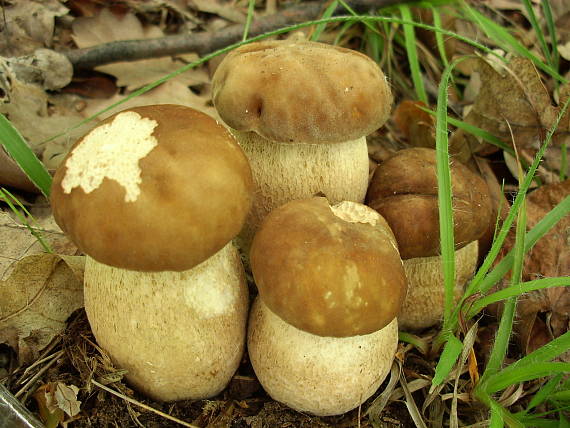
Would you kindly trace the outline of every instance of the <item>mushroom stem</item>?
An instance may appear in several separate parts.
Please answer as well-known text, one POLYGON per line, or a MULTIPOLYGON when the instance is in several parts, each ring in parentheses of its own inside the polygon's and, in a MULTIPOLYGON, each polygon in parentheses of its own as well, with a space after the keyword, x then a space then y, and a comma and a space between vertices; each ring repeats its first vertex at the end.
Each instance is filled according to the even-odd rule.
POLYGON ((320 416, 339 415, 357 407, 372 395, 382 383, 389 371, 396 352, 398 340, 398 331, 396 317, 381 330, 365 335, 339 338, 317 336, 295 328, 273 313, 258 296, 252 307, 250 315, 248 331, 248 351, 252 365, 261 384, 271 397, 298 411, 308 412, 320 416))
POLYGON ((255 188, 253 205, 245 224, 239 236, 240 247, 248 254, 252 239, 264 218, 274 209, 292 200, 308 198, 323 193, 331 205, 344 201, 363 202, 365 197, 368 184, 369 170, 368 152, 365 137, 340 143, 317 144, 305 143, 282 143, 269 140, 253 132, 244 132, 231 130, 248 158, 255 181, 255 188))
POLYGON ((87 256, 85 272, 85 308, 94 334, 100 346, 106 351, 117 366, 127 370, 126 378, 136 388, 156 400, 167 401, 208 398, 217 394, 225 387, 238 367, 244 347, 248 297, 244 274, 238 252, 230 241, 224 248, 202 263, 187 271, 141 272, 107 266, 87 256))
MULTIPOLYGON (((408 292, 398 318, 400 330, 417 330, 430 327, 440 322, 443 316, 445 291, 441 256, 431 256, 429 257, 419 257, 403 260, 404 268, 408 284, 408 292)), ((478 241, 473 241, 465 246, 455 251, 455 293, 454 298, 456 302, 462 294, 464 286, 470 277, 475 273, 478 257, 478 241)))

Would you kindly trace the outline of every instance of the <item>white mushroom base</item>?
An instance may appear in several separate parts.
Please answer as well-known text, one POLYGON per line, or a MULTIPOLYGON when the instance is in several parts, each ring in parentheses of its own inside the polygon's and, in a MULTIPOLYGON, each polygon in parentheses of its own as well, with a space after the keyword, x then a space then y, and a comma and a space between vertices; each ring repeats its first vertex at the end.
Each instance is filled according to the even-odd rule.
POLYGON ((359 406, 375 392, 388 374, 396 351, 398 340, 398 332, 396 319, 383 329, 371 334, 344 338, 321 337, 300 330, 286 323, 268 309, 258 296, 252 307, 250 315, 248 331, 248 350, 250 359, 257 377, 265 390, 273 398, 296 410, 323 416, 342 414, 359 406))
POLYGON ((332 143, 309 144, 299 143, 281 143, 268 140, 253 132, 241 132, 232 130, 249 161, 256 185, 253 205, 240 236, 240 246, 247 252, 256 231, 263 220, 273 209, 293 200, 311 197, 321 193, 325 195, 331 205, 344 201, 363 202, 367 191, 369 174, 369 164, 368 151, 365 137, 351 141, 332 143))
POLYGON ((231 242, 212 257, 190 270, 179 272, 139 272, 120 269, 101 264, 88 257, 85 270, 85 307, 90 324, 98 343, 109 355, 118 368, 127 369, 126 379, 138 390, 152 398, 161 401, 208 398, 217 394, 226 386, 240 363, 244 347, 248 300, 248 295, 243 268, 237 251, 231 242))
MULTIPOLYGON (((445 293, 441 255, 431 257, 421 257, 403 260, 404 268, 408 282, 408 291, 401 311, 398 317, 400 329, 413 331, 433 326, 439 323, 443 317, 445 293)), ((464 286, 475 271, 478 259, 478 241, 474 241, 455 251, 455 302, 459 299, 463 292, 464 286)))

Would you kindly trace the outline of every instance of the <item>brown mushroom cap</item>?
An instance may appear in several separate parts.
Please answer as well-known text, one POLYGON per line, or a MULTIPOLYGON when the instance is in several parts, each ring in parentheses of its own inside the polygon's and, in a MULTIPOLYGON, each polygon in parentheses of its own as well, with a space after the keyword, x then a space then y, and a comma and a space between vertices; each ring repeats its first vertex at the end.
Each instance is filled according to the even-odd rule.
POLYGON ((263 41, 242 46, 229 53, 217 69, 213 79, 213 99, 220 116, 230 127, 239 131, 253 131, 270 140, 281 142, 338 142, 356 139, 371 133, 383 125, 388 118, 392 101, 391 91, 384 75, 376 63, 368 57, 358 52, 335 46, 313 42, 263 41))
POLYGON ((406 293, 406 279, 394 237, 384 219, 370 208, 354 202, 344 202, 331 208, 325 198, 312 198, 290 202, 271 212, 254 238, 250 254, 251 268, 261 297, 271 310, 292 326, 315 335, 341 337, 368 334, 383 328, 392 321, 399 311, 406 293))
MULTIPOLYGON (((406 259, 418 257, 434 256, 440 253, 438 197, 438 191, 435 150, 426 148, 413 148, 399 151, 378 166, 371 180, 366 199, 368 205, 378 211, 387 221, 396 236, 402 258, 406 259)), ((454 232, 456 250, 483 236, 491 220, 491 202, 485 180, 456 160, 451 166, 453 196, 454 232)))
POLYGON ((200 263, 218 251, 240 231, 251 203, 253 183, 248 161, 231 135, 211 117, 187 107, 172 105, 155 105, 129 109, 114 115, 105 120, 76 143, 57 171, 52 185, 51 202, 56 221, 82 251, 102 263, 121 268, 144 271, 187 270, 200 263))

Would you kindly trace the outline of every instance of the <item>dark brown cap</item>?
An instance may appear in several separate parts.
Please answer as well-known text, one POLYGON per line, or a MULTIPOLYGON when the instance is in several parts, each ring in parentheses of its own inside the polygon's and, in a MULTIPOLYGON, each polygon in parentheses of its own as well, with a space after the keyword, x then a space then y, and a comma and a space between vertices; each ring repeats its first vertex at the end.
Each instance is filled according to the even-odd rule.
MULTIPOLYGON (((440 254, 438 197, 436 161, 436 151, 428 148, 413 148, 399 151, 383 162, 376 168, 367 193, 367 204, 379 212, 389 223, 397 239, 402 259, 418 257, 434 256, 440 254)), ((491 219, 491 202, 486 184, 483 179, 457 160, 451 164, 455 244, 457 249, 481 237, 486 230, 491 219)))
POLYGON ((399 311, 406 293, 406 279, 394 236, 383 218, 370 208, 354 202, 346 202, 330 207, 325 197, 292 201, 272 211, 265 220, 254 238, 250 253, 251 267, 261 298, 272 311, 294 327, 316 335, 341 337, 368 334, 381 329, 391 322, 399 311))
POLYGON ((391 91, 384 75, 376 63, 367 56, 352 50, 315 42, 263 41, 242 46, 229 53, 217 70, 213 79, 213 95, 214 103, 221 117, 230 127, 239 131, 253 131, 270 140, 281 142, 303 142, 308 143, 349 141, 368 135, 383 125, 388 118, 392 102, 391 91))
POLYGON ((144 271, 187 270, 200 263, 222 248, 240 231, 251 203, 253 183, 249 164, 241 149, 226 129, 209 116, 188 107, 173 105, 155 105, 129 109, 107 118, 75 144, 55 174, 51 196, 51 203, 56 221, 82 251, 102 263, 121 268, 144 271))

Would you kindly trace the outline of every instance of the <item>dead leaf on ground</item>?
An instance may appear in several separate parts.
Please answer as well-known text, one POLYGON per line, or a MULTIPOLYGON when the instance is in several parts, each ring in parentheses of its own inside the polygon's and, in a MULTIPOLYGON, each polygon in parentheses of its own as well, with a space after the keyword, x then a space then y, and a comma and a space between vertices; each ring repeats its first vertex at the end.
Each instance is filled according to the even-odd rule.
MULTIPOLYGON (((79 122, 83 118, 64 102, 64 96, 50 96, 38 85, 34 83, 27 83, 20 80, 9 69, 3 68, 9 78, 3 82, 8 84, 4 87, 5 97, 0 107, 0 113, 5 114, 26 140, 34 152, 41 153, 43 149, 42 143, 49 138, 79 122)), ((69 144, 81 131, 77 130, 55 141, 69 144)))
POLYGON ((472 108, 465 118, 466 122, 479 127, 502 139, 506 144, 510 144, 513 138, 518 148, 534 147, 543 140, 549 128, 554 124, 558 110, 552 103, 549 93, 543 84, 535 67, 529 60, 522 58, 513 58, 508 65, 508 69, 501 69, 484 60, 479 61, 479 72, 481 80, 481 88, 472 108))
MULTIPOLYGON (((6 212, 0 211, 0 280, 7 278, 19 260, 27 256, 44 253, 44 249, 38 241, 36 237, 32 235, 26 227, 15 220, 6 212)), ((51 214, 43 216, 37 216, 32 208, 32 214, 37 222, 31 224, 37 228, 43 239, 49 244, 53 251, 59 254, 74 255, 78 252, 77 248, 65 235, 55 223, 51 214)))
MULTIPOLYGON (((103 119, 118 111, 134 107, 155 104, 175 104, 187 106, 203 112, 220 121, 218 114, 213 106, 208 92, 201 95, 197 95, 192 91, 182 82, 172 79, 153 89, 142 95, 133 98, 123 104, 115 110, 105 113, 98 118, 103 119)), ((116 94, 114 97, 107 99, 99 99, 90 101, 90 102, 82 113, 87 117, 97 113, 104 108, 125 98, 125 95, 116 94)))
MULTIPOLYGON (((519 299, 517 314, 518 320, 514 327, 517 333, 517 337, 526 353, 529 353, 544 345, 554 338, 558 337, 568 331, 570 326, 570 287, 553 287, 529 293, 519 299)), ((525 256, 522 281, 528 281, 543 278, 570 276, 570 216, 566 216, 559 221, 556 226, 540 239, 529 253, 525 256)), ((570 194, 570 179, 560 183, 545 185, 530 194, 527 199, 527 215, 528 229, 532 228, 539 221, 556 205, 570 194)), ((501 254, 506 254, 514 245, 514 234, 510 234, 507 238, 501 254)), ((570 351, 563 358, 570 362, 570 351)), ((500 287, 505 287, 509 285, 506 279, 500 287)))
POLYGON ((233 23, 244 23, 246 19, 246 14, 237 8, 235 2, 227 2, 215 0, 190 0, 190 4, 193 5, 196 10, 217 15, 233 23))
MULTIPOLYGON (((73 39, 79 48, 86 48, 105 43, 122 40, 158 38, 165 36, 158 26, 150 26, 144 27, 137 17, 133 13, 128 13, 121 17, 117 16, 107 9, 102 9, 98 15, 90 18, 76 18, 72 24, 73 32, 73 39)), ((123 62, 96 67, 96 70, 118 77, 117 86, 126 86, 128 90, 133 90, 155 81, 185 65, 168 57, 164 57, 130 62, 123 62)), ((208 82, 208 77, 206 71, 200 69, 196 69, 173 78, 190 86, 202 84, 208 82)))
POLYGON ((68 13, 68 9, 59 0, 40 0, 18 1, 10 1, 2 2, 2 8, 3 18, 1 23, 2 33, 2 37, 0 37, 0 55, 5 56, 20 56, 30 54, 36 49, 44 47, 51 47, 53 38, 55 25, 54 21, 56 17, 64 16, 68 13))
POLYGON ((4 281, 0 282, 0 294, 4 297, 0 302, 0 343, 5 343, 17 351, 19 364, 28 364, 37 359, 42 349, 50 343, 53 338, 65 328, 67 318, 76 310, 83 306, 83 279, 84 257, 76 256, 61 256, 50 254, 31 255, 19 261, 10 276, 4 281))
POLYGON ((66 419, 65 415, 71 418, 79 414, 81 403, 77 398, 79 388, 74 385, 68 385, 62 382, 50 382, 39 387, 34 394, 39 410, 40 416, 47 428, 55 428, 61 425, 65 427, 71 421, 66 419))

